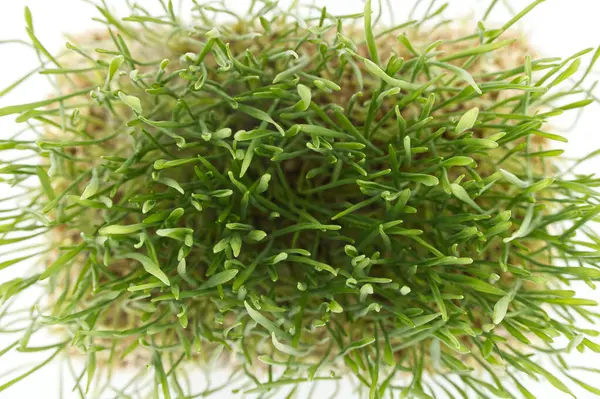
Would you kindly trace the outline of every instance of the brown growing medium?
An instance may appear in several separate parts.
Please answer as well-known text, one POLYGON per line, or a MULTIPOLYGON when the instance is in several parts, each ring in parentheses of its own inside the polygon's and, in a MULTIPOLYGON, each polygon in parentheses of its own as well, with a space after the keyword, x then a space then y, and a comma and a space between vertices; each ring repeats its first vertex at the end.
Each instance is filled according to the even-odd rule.
MULTIPOLYGON (((514 36, 514 43, 477 59, 467 70, 481 82, 494 80, 480 76, 524 65, 526 55, 535 55, 523 36, 514 36)), ((455 40, 463 37, 471 30, 463 26, 438 28, 432 31, 423 29, 406 31, 407 36, 415 47, 422 47, 439 39, 445 42, 436 50, 452 54, 478 44, 475 36, 471 41, 455 40)), ((92 106, 83 109, 81 117, 90 138, 101 136, 125 122, 131 114, 130 109, 122 105, 112 114, 100 106, 92 106)), ((343 76, 324 76, 338 83, 343 89, 331 95, 321 94, 313 99, 316 103, 346 105, 354 94, 361 90, 351 67, 347 66, 343 76)), ((145 48, 137 47, 130 48, 133 58, 140 60, 162 58, 173 59, 193 49, 187 45, 185 38, 180 40, 174 39, 170 46, 158 46, 145 48)), ((449 113, 459 116, 473 107, 485 108, 502 100, 508 93, 489 92, 475 99, 444 108, 431 114, 437 118, 449 113)), ((100 155, 108 154, 107 148, 112 148, 123 157, 127 152, 128 143, 123 141, 123 134, 105 143, 105 148, 99 153, 95 146, 72 147, 69 152, 72 157, 94 159, 96 163, 101 161, 100 155)), ((145 322, 137 316, 125 313, 118 304, 103 314, 103 319, 97 326, 112 329, 134 328, 145 322)), ((100 70, 75 75, 71 78, 62 78, 58 80, 61 92, 65 94, 95 85, 102 86, 104 77, 100 70)), ((408 60, 414 57, 396 38, 396 33, 379 38, 377 44, 382 60, 386 60, 393 54, 408 60)), ((108 32, 88 32, 71 40, 82 49, 108 48, 112 45, 108 32)), ((150 361, 150 352, 136 349, 125 358, 112 359, 113 365, 138 367, 150 361)), ((57 247, 76 243, 81 231, 71 231, 64 228, 53 230, 51 239, 57 247)), ((289 182, 294 182, 310 167, 294 161, 285 163, 283 168, 289 182)), ((118 276, 125 276, 134 267, 130 260, 112 261, 107 268, 108 272, 118 276)), ((411 104, 401 112, 406 120, 417 117, 420 107, 411 104)), ((128 351, 136 337, 120 339, 117 345, 117 353, 128 351)), ((377 112, 376 122, 395 106, 393 100, 386 100, 377 112)), ((379 83, 373 80, 366 80, 362 89, 366 98, 376 89, 379 83)), ((64 64, 68 68, 77 68, 83 65, 77 55, 71 55, 64 64)), ((499 246, 486 249, 490 260, 500 258, 502 250, 499 246)), ((71 270, 71 278, 76 279, 83 266, 83 255, 71 270)), ((488 160, 474 158, 485 176, 494 172, 485 170, 485 164, 494 164, 488 160)), ((60 193, 71 181, 53 180, 54 189, 60 193)), ((48 139, 65 138, 64 133, 48 129, 45 135, 48 139)), ((547 143, 545 138, 534 136, 531 140, 535 146, 544 147, 547 143)), ((361 29, 353 29, 349 38, 359 40, 365 36, 361 29)), ((298 52, 313 53, 318 50, 310 44, 304 44, 298 52)), ((368 48, 363 44, 358 47, 357 53, 368 58, 368 48)), ((486 137, 486 129, 474 129, 474 137, 486 137)), ((312 353, 317 358, 322 357, 327 347, 320 345, 320 351, 312 353)), ((101 216, 88 209, 88 216, 91 222, 101 216)), ((59 254, 57 250, 47 259, 50 265, 59 254)), ((246 48, 251 42, 234 43, 235 47, 246 48)), ((481 328, 483 322, 477 318, 473 323, 473 327, 481 328)), ((110 345, 112 340, 97 339, 97 343, 110 345)), ((533 168, 551 167, 536 161, 533 168)), ((503 273, 502 279, 511 280, 511 273, 503 273)), ((222 357, 223 361, 235 361, 234 356, 222 357)), ((360 70, 365 76, 369 74, 360 62, 360 70)), ((173 70, 179 66, 172 61, 168 69, 173 70)), ((403 358, 403 350, 395 353, 397 359, 403 358)), ((362 123, 360 116, 352 115, 358 124, 362 123)), ((51 302, 60 296, 56 293, 50 296, 51 302)), ((108 358, 100 356, 97 361, 108 362, 108 358)), ((518 264, 521 260, 510 258, 511 263, 518 264)), ((210 356, 211 348, 205 348, 204 353, 210 356)), ((532 250, 541 244, 528 244, 532 250)), ((476 366, 472 358, 467 365, 476 366)), ((390 121, 381 126, 387 126, 396 122, 390 121)), ((125 224, 136 223, 125 219, 125 224)), ((243 31, 244 27, 240 26, 236 30, 243 31)), ((78 353, 72 347, 71 354, 78 353)), ((507 339, 515 340, 506 333, 507 339)), ((327 330, 322 330, 324 339, 327 330)), ((99 56, 108 61, 108 57, 99 56)), ((451 180, 457 176, 450 175, 451 180)))

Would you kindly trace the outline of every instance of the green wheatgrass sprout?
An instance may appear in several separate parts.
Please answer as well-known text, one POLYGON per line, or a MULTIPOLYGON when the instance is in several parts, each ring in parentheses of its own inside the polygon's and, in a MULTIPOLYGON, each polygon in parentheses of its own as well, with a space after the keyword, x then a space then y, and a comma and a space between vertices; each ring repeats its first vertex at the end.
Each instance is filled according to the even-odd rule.
POLYGON ((572 384, 598 395, 600 390, 581 381, 580 370, 600 371, 566 364, 565 354, 575 349, 599 352, 598 330, 587 326, 599 320, 595 301, 581 297, 569 286, 582 282, 593 288, 600 275, 600 238, 590 227, 600 212, 599 178, 572 172, 583 159, 568 161, 550 143, 567 139, 550 132, 553 117, 591 103, 590 92, 582 86, 600 53, 596 50, 588 67, 580 64, 588 48, 566 59, 535 57, 521 38, 507 30, 542 1, 535 1, 497 29, 481 21, 474 29, 443 19, 443 6, 396 27, 386 26, 367 0, 363 14, 331 16, 325 8, 283 9, 275 1, 257 0, 240 14, 218 2, 196 2, 183 23, 170 2, 162 2, 164 15, 152 15, 136 4, 128 17, 119 19, 102 4, 96 6, 108 30, 90 34, 53 57, 35 33, 30 12, 26 9, 27 33, 43 64, 36 72, 54 77, 59 94, 36 102, 0 108, 0 116, 13 115, 27 127, 0 142, 3 155, 2 180, 20 192, 1 201, 0 243, 3 247, 0 269, 17 268, 33 257, 43 256, 42 266, 1 284, 0 324, 18 336, 2 351, 48 352, 47 360, 0 386, 0 392, 64 354, 84 356, 85 368, 74 373, 80 396, 187 398, 238 393, 293 396, 303 382, 348 378, 360 381, 359 396, 372 398, 532 398, 527 381, 543 379, 569 395, 572 384), (223 386, 193 393, 187 382, 194 364, 208 364, 229 368, 233 377, 223 386), (126 364, 140 371, 126 386, 113 386, 110 377, 126 364), (33 346, 29 337, 50 330, 55 343, 33 346), (17 299, 30 296, 39 285, 48 293, 24 308, 17 299), (9 198, 24 205, 11 209, 4 205, 9 198))

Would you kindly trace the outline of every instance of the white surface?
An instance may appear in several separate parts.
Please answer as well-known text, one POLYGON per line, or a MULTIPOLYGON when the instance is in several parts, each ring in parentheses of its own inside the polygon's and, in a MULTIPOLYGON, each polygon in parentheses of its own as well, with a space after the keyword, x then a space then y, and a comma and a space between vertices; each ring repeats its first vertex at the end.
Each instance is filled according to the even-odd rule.
MULTIPOLYGON (((548 0, 531 13, 521 26, 531 39, 533 44, 543 55, 564 57, 586 47, 594 47, 600 44, 600 24, 598 20, 599 0, 548 0)), ((26 38, 24 26, 23 7, 28 4, 33 13, 36 34, 52 52, 65 45, 61 32, 79 33, 91 27, 90 17, 95 15, 93 7, 80 0, 1 0, 0 5, 0 40, 12 38, 26 38)), ((48 366, 0 395, 1 398, 58 398, 59 375, 58 367, 48 366)), ((23 46, 3 44, 0 48, 0 91, 16 78, 37 65, 37 60, 32 50, 23 46)), ((569 156, 580 156, 600 147, 600 136, 597 119, 600 107, 595 104, 587 109, 574 133, 569 136, 569 143, 565 147, 569 156)), ((50 91, 47 83, 41 76, 27 82, 20 89, 0 100, 0 106, 41 99, 50 91)), ((490 1, 464 0, 450 0, 450 12, 456 15, 463 15, 472 12, 478 15, 490 1)), ((363 4, 361 0, 332 0, 316 2, 320 5, 327 4, 329 11, 334 14, 360 12, 363 4)), ((527 386, 540 398, 560 398, 567 397, 545 383, 541 383, 527 386)), ((598 367, 600 356, 590 352, 583 355, 576 353, 573 357, 573 363, 598 367)), ((16 365, 16 355, 7 355, 0 360, 0 384, 7 380, 6 371, 16 365)), ((14 118, 0 118, 0 138, 5 138, 15 129, 14 118)), ((397 5, 399 15, 410 9, 410 1, 391 0, 397 5)), ((599 172, 600 162, 596 160, 585 165, 584 170, 599 172)), ((572 387, 578 398, 584 399, 593 397, 588 392, 572 387)), ((566 118, 556 125, 557 130, 569 126, 572 119, 566 118)), ((69 391, 72 385, 69 381, 64 398, 75 398, 80 396, 69 391)), ((158 5, 157 1, 143 0, 139 3, 149 8, 158 5)), ((229 1, 242 10, 246 8, 248 1, 229 1)), ((0 334, 0 349, 13 338, 0 334)), ((124 0, 107 1, 109 5, 123 7, 124 0)), ((514 0, 515 8, 522 7, 530 1, 514 0)), ((339 397, 351 398, 351 392, 348 386, 339 397)), ((494 18, 501 21, 506 20, 507 14, 499 13, 494 18)), ((3 272, 0 276, 0 283, 10 276, 3 272)), ((44 352, 41 357, 30 356, 34 361, 48 355, 44 352)), ((594 382, 593 376, 579 377, 594 382)), ((6 188, 0 184, 0 191, 6 194, 6 188)), ((318 390, 320 399, 324 391, 318 390)), ((222 380, 225 376, 214 376, 222 380)))

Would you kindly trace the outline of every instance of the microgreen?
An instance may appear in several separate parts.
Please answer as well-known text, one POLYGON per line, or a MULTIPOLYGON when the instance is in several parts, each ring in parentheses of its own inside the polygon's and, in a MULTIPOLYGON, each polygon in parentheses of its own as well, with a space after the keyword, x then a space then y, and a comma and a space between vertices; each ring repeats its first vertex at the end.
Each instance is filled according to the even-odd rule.
POLYGON ((599 389, 575 377, 561 355, 573 349, 598 351, 597 332, 584 324, 598 322, 597 302, 576 293, 580 281, 593 288, 600 277, 600 238, 592 229, 600 214, 600 178, 575 173, 575 166, 599 153, 570 162, 549 141, 564 142, 567 138, 551 132, 552 118, 595 101, 582 87, 600 53, 596 50, 589 65, 582 65, 589 48, 566 59, 536 59, 525 44, 506 31, 542 1, 530 3, 499 29, 487 29, 482 21, 472 33, 442 18, 446 5, 413 11, 410 21, 394 27, 385 26, 369 0, 361 14, 339 16, 308 6, 303 17, 268 0, 255 0, 244 15, 219 2, 196 1, 184 24, 171 1, 161 1, 164 15, 151 15, 136 3, 124 19, 112 14, 103 3, 96 7, 108 33, 76 43, 54 57, 35 34, 31 11, 25 10, 27 32, 42 64, 2 92, 2 96, 36 72, 52 78, 59 92, 52 97, 0 108, 0 116, 14 115, 37 137, 26 141, 16 134, 0 142, 0 151, 20 156, 0 163, 1 181, 24 191, 16 197, 28 206, 11 208, 0 198, 0 246, 16 245, 17 250, 3 250, 0 269, 12 268, 28 259, 26 251, 43 266, 0 284, 0 323, 20 338, 2 351, 49 351, 47 360, 0 385, 0 393, 64 353, 85 353, 85 368, 78 373, 67 360, 80 394, 178 397, 281 392, 291 397, 303 383, 354 377, 368 398, 401 397, 532 397, 524 378, 543 379, 569 395, 571 382, 594 394, 599 389), (187 381, 194 362, 217 364, 229 352, 235 376, 228 385, 193 393, 187 381), (29 310, 28 327, 11 326, 16 297, 26 297, 39 285, 48 293, 29 310), (142 370, 123 388, 104 381, 124 361, 142 370), (44 328, 63 336, 64 342, 39 347, 29 346, 30 335, 44 328), (557 363, 556 373, 537 363, 545 358, 557 363), (152 381, 142 385, 146 367, 135 360, 145 360, 152 381), (35 247, 41 235, 47 239, 46 247, 35 247), (580 69, 585 77, 572 82, 580 69))

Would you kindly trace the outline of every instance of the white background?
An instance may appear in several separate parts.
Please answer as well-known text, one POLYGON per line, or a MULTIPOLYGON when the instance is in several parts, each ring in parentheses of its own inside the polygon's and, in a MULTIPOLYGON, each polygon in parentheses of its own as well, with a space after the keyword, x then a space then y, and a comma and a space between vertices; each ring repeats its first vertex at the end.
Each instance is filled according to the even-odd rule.
MULTIPOLYGON (((532 12, 519 27, 530 39, 534 47, 544 56, 566 57, 579 50, 600 45, 600 23, 598 19, 600 4, 599 0, 548 0, 532 12)), ((36 34, 51 51, 55 52, 64 46, 63 32, 78 33, 97 26, 89 17, 96 15, 93 7, 80 0, 0 0, 0 39, 26 38, 23 15, 23 7, 28 4, 33 14, 36 34)), ((598 119, 600 107, 596 104, 587 108, 575 131, 569 134, 569 143, 560 147, 566 149, 567 156, 580 156, 600 147, 600 135, 598 119)), ((58 398, 58 368, 51 365, 39 371, 31 377, 0 394, 0 398, 58 398)), ((36 57, 31 49, 21 46, 0 44, 0 91, 37 64, 36 57)), ((0 99, 0 106, 43 99, 49 92, 48 82, 37 76, 9 95, 0 99)), ((465 0, 450 0, 449 14, 458 16, 479 15, 486 8, 489 1, 465 0)), ((363 4, 361 0, 333 0, 315 2, 320 5, 327 5, 329 13, 340 14, 360 12, 363 4)), ((528 386, 540 398, 561 398, 567 397, 544 382, 528 386)), ((6 355, 0 361, 0 385, 8 378, 3 373, 22 362, 16 355, 6 355)), ((583 355, 572 355, 573 363, 595 367, 600 366, 600 357, 590 352, 583 355)), ((16 128, 12 117, 0 119, 0 138, 7 138, 16 128)), ((412 1, 404 0, 392 0, 398 16, 405 15, 411 7, 412 1)), ((589 172, 600 172, 600 161, 591 161, 582 169, 589 172)), ((569 126, 572 120, 567 117, 556 123, 554 131, 559 131, 569 126)), ((248 2, 235 0, 228 3, 242 11, 246 9, 248 2)), ((505 21, 509 15, 499 6, 500 11, 493 16, 494 20, 505 21)), ((591 398, 592 395, 576 387, 572 387, 578 398, 591 398)), ((151 0, 139 0, 140 4, 151 9, 159 3, 151 0)), ((512 0, 513 5, 517 10, 528 4, 528 0, 512 0)), ((122 9, 124 0, 106 0, 109 5, 122 9)), ((0 334, 0 349, 13 338, 0 334)), ((352 397, 348 387, 340 397, 347 398, 352 397)), ((8 278, 9 274, 2 272, 0 276, 0 283, 8 278)), ((578 376, 594 384, 593 376, 578 376)), ((67 392, 65 398, 80 397, 73 393, 67 392)), ((324 397, 325 390, 319 390, 316 398, 324 397)), ((0 184, 0 192, 5 196, 7 189, 0 184)), ((595 298, 600 299, 599 293, 592 293, 595 298)), ((596 72, 591 79, 600 77, 596 72)), ((224 392, 222 397, 230 397, 224 392)), ((598 89, 595 95, 600 96, 598 89)))

